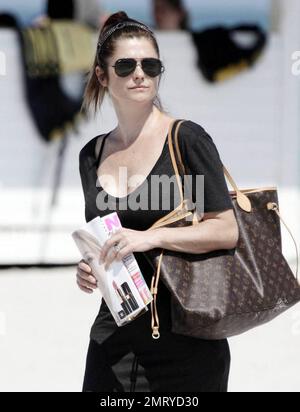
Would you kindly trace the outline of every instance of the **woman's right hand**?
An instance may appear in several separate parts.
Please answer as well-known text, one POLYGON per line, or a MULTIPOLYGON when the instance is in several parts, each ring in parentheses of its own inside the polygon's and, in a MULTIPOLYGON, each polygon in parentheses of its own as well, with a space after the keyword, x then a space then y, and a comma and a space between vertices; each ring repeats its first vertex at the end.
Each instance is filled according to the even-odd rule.
POLYGON ((93 293, 93 289, 97 289, 97 281, 94 275, 93 275, 91 267, 87 264, 85 260, 82 259, 79 263, 77 267, 77 275, 76 273, 78 287, 84 292, 89 294, 93 293))

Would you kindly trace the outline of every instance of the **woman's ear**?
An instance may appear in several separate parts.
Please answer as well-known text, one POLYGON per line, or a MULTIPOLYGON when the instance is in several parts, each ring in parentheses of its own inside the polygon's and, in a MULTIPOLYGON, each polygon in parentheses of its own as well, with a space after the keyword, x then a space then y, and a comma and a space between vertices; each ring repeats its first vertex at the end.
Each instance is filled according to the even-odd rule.
POLYGON ((98 66, 96 66, 95 71, 95 73, 97 77, 99 82, 103 87, 107 87, 107 82, 106 77, 104 73, 103 69, 102 69, 98 66))

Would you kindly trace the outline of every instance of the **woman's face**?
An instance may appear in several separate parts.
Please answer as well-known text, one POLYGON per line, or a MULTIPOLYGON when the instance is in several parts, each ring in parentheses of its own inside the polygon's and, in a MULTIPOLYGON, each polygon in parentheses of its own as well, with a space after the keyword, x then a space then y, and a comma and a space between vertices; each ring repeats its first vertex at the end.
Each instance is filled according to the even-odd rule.
POLYGON ((101 69, 97 66, 96 73, 98 78, 102 85, 108 88, 110 96, 115 102, 120 104, 139 103, 146 103, 153 102, 158 92, 159 82, 159 76, 153 78, 145 74, 142 69, 141 65, 137 65, 134 72, 126 77, 120 77, 116 74, 113 66, 118 59, 125 58, 133 58, 140 62, 144 58, 159 58, 151 42, 145 38, 133 38, 131 39, 121 39, 117 42, 117 46, 114 54, 108 61, 108 67, 109 79, 101 79, 101 69), (144 86, 147 88, 141 89, 132 89, 137 86, 144 86))

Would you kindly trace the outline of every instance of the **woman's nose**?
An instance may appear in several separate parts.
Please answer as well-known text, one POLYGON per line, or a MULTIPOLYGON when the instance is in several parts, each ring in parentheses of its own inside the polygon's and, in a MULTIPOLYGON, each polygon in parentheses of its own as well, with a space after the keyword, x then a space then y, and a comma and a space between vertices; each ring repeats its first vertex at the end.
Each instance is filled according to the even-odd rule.
POLYGON ((140 62, 138 62, 135 69, 134 74, 136 76, 144 76, 144 72, 142 68, 142 66, 140 62))

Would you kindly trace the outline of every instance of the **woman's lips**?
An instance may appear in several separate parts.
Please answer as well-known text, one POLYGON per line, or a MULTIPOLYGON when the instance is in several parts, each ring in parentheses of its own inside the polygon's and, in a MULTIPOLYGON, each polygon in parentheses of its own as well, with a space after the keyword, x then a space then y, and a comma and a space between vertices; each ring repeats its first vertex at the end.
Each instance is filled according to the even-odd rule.
POLYGON ((131 88, 131 90, 144 90, 148 89, 148 87, 141 86, 137 87, 131 88))

